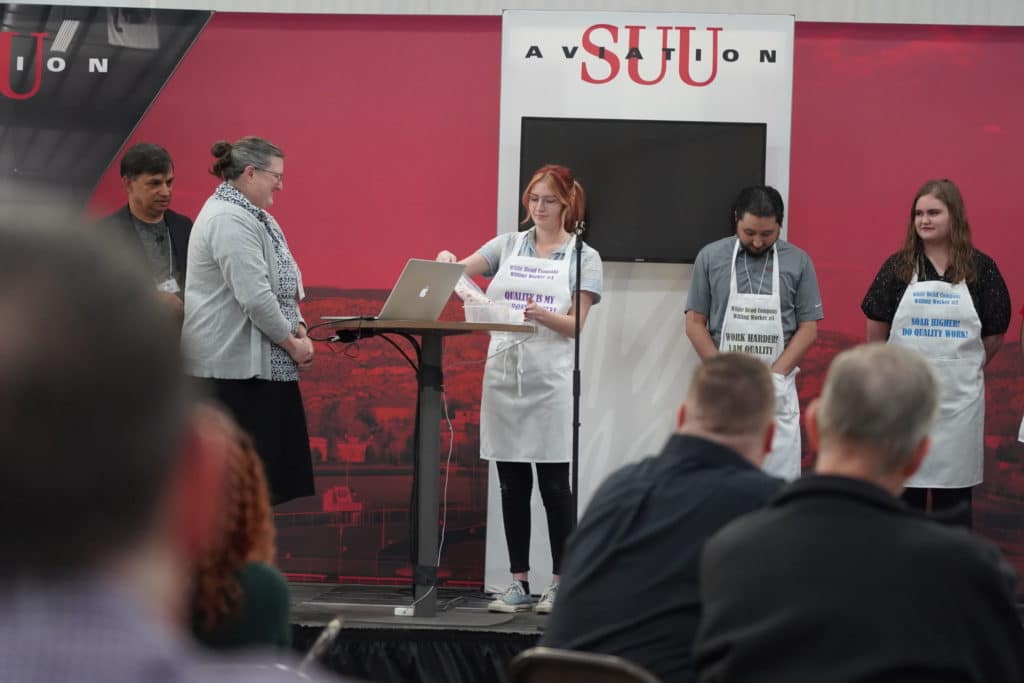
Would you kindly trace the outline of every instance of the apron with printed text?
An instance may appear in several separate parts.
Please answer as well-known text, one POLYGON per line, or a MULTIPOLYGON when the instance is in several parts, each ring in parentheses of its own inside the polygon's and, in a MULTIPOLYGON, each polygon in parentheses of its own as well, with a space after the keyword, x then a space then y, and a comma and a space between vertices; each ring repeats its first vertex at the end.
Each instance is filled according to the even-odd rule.
MULTIPOLYGON (((536 333, 530 336, 492 333, 484 374, 481 402, 480 435, 481 458, 488 460, 527 462, 570 462, 572 446, 572 390, 573 340, 537 323, 536 333)), ((503 252, 499 269, 487 288, 487 296, 495 302, 507 302, 516 312, 523 312, 529 297, 552 313, 567 314, 572 301, 569 280, 571 258, 556 260, 518 255, 527 233, 519 234, 503 252)), ((576 237, 572 237, 564 253, 572 253, 576 237)))
POLYGON ((981 336, 981 322, 965 282, 954 284, 943 281, 918 282, 916 271, 897 308, 891 327, 889 342, 916 350, 927 358, 937 377, 940 393, 939 411, 931 435, 931 447, 918 471, 904 484, 908 487, 929 488, 962 488, 980 484, 983 478, 984 388, 983 368, 986 356, 981 336))
MULTIPOLYGON (((719 349, 724 352, 733 351, 747 353, 756 356, 770 366, 780 357, 785 347, 781 310, 779 266, 777 249, 773 248, 772 263, 773 270, 770 294, 740 293, 737 284, 736 259, 741 245, 738 239, 733 252, 730 279, 730 290, 720 338, 719 349)), ((795 379, 800 368, 794 368, 787 376, 772 372, 775 395, 775 430, 770 451, 763 466, 764 472, 790 480, 796 479, 800 474, 801 440, 799 421, 800 411, 795 379)))

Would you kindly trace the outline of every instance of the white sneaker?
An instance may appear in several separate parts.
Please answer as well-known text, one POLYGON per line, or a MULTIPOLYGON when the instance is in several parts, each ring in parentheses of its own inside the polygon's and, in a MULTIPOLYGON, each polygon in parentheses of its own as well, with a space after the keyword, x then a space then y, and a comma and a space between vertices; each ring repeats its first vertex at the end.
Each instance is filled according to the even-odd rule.
POLYGON ((553 583, 546 589, 537 603, 534 608, 538 614, 550 614, 553 608, 559 585, 558 583, 553 583))
POLYGON ((533 598, 527 594, 522 583, 516 579, 511 584, 499 597, 488 604, 488 610, 494 612, 514 613, 524 611, 529 611, 533 606, 533 598))

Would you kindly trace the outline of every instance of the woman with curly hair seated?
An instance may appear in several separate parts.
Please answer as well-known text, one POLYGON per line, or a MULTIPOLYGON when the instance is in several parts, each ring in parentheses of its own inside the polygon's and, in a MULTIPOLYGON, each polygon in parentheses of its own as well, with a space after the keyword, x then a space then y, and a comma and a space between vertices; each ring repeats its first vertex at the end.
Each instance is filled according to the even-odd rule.
POLYGON ((223 649, 252 646, 291 646, 288 585, 273 563, 275 552, 273 523, 268 488, 262 464, 250 438, 224 415, 225 428, 232 431, 225 477, 222 534, 199 565, 194 587, 192 606, 192 631, 199 642, 216 649, 223 649))

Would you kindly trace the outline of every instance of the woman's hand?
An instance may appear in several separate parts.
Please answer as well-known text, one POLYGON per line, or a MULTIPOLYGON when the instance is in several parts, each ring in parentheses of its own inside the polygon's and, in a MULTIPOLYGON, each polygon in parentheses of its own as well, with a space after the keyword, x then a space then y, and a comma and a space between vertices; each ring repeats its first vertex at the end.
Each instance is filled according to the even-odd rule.
MULTIPOLYGON (((526 307, 524 311, 524 320, 536 322, 565 337, 571 338, 575 337, 575 308, 571 305, 566 314, 554 313, 540 305, 532 298, 528 298, 526 307)), ((590 308, 593 303, 594 296, 591 292, 583 291, 580 298, 580 329, 583 329, 590 308)))
POLYGON ((457 259, 455 255, 451 252, 446 250, 441 250, 437 255, 435 259, 436 261, 448 263, 456 263, 457 259))
POLYGON ((532 297, 528 298, 524 313, 524 321, 534 321, 546 325, 551 312, 535 302, 532 297))
POLYGON ((309 366, 313 363, 314 350, 312 340, 305 336, 303 327, 300 324, 298 333, 294 336, 289 336, 281 343, 281 347, 284 348, 291 358, 297 363, 300 368, 309 366))
POLYGON ((311 366, 313 359, 313 346, 312 341, 308 336, 306 323, 300 322, 297 327, 295 337, 301 341, 308 342, 310 353, 308 360, 303 363, 299 363, 299 367, 303 368, 311 366))

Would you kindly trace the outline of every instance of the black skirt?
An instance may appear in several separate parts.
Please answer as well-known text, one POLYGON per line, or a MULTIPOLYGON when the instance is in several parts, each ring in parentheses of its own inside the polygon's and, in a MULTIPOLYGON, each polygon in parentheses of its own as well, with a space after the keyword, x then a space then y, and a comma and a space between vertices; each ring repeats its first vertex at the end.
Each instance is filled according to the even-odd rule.
POLYGON ((297 498, 315 494, 311 454, 305 414, 298 382, 271 381, 259 379, 232 380, 228 379, 207 379, 206 383, 212 395, 227 407, 241 427, 250 434, 264 465, 271 494, 271 502, 275 505, 297 498))

